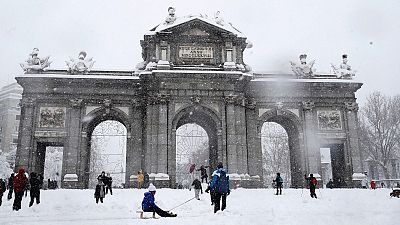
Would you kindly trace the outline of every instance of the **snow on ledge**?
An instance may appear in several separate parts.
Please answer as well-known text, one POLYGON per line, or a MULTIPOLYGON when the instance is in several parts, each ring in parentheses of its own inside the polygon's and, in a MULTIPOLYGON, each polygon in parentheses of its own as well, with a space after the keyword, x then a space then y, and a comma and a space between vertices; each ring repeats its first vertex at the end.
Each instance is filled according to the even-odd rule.
POLYGON ((352 178, 354 180, 362 180, 366 178, 366 175, 362 173, 353 173, 352 178))
POLYGON ((65 174, 64 178, 64 182, 77 182, 78 180, 78 175, 76 174, 65 174))
POLYGON ((149 176, 150 179, 159 180, 169 180, 170 178, 168 174, 162 173, 150 173, 149 176))
POLYGON ((30 77, 41 78, 54 78, 73 79, 101 79, 120 80, 136 80, 140 78, 137 76, 128 76, 120 75, 116 76, 110 75, 79 75, 61 74, 27 74, 18 77, 32 78, 30 77))

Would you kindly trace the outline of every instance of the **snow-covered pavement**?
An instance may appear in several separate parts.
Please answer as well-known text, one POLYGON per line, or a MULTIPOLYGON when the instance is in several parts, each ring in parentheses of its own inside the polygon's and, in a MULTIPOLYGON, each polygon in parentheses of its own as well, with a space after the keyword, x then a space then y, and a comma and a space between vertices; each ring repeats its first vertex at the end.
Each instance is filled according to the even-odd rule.
MULTIPOLYGON (((400 199, 389 197, 390 189, 369 190, 351 189, 325 189, 317 190, 318 199, 311 199, 308 190, 294 189, 283 189, 284 195, 275 197, 273 189, 241 189, 233 190, 227 200, 227 207, 225 211, 214 214, 208 194, 204 193, 199 201, 194 199, 172 211, 178 214, 178 218, 140 219, 136 211, 140 206, 143 194, 147 190, 128 189, 122 190, 116 189, 113 196, 107 195, 103 204, 96 204, 93 195, 95 190, 47 190, 41 192, 41 204, 28 208, 29 196, 23 199, 21 211, 12 211, 12 201, 7 201, 3 195, 3 204, 0 208, 0 224, 4 225, 9 224, 16 225, 25 224, 29 225, 42 224, 56 225, 85 224, 102 224, 123 225, 127 224, 200 225, 212 224, 221 225, 257 225, 275 224, 284 225, 310 224, 339 225, 400 225, 398 214, 400 209, 400 199)), ((158 189, 156 195, 157 204, 162 208, 168 210, 186 201, 194 196, 194 191, 166 189, 158 189)))

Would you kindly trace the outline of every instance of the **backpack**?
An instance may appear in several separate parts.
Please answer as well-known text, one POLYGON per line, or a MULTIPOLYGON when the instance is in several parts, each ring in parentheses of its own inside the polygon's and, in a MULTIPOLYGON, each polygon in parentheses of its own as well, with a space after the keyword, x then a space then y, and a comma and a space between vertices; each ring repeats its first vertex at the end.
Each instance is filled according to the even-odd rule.
POLYGON ((226 171, 220 169, 219 174, 216 184, 216 191, 219 193, 228 193, 229 187, 229 178, 226 174, 226 171))
POLYGON ((311 180, 311 184, 315 186, 318 184, 316 183, 318 183, 316 178, 314 177, 312 177, 311 180))
POLYGON ((278 177, 276 181, 278 183, 283 183, 283 181, 282 177, 278 177))

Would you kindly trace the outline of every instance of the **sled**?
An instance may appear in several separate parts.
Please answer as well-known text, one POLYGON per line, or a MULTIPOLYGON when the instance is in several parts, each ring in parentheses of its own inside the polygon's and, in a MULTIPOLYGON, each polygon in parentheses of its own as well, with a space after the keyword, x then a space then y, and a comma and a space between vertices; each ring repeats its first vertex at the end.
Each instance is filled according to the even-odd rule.
POLYGON ((394 188, 390 194, 391 197, 395 197, 400 198, 400 188, 395 188, 395 190, 394 188))
POLYGON ((155 212, 145 212, 142 210, 138 210, 135 212, 139 214, 139 218, 141 219, 145 219, 152 218, 157 219, 155 216, 155 212), (152 214, 152 217, 145 217, 145 214, 152 214))

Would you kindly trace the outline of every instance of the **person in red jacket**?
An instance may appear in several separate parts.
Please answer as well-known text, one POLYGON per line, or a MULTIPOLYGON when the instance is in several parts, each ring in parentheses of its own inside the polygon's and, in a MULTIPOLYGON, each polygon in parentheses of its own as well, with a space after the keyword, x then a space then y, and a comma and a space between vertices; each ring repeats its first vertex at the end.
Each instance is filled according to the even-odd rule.
POLYGON ((308 180, 310 191, 310 196, 313 198, 317 198, 317 196, 315 192, 317 184, 318 184, 317 179, 312 175, 314 174, 310 174, 310 175, 308 178, 306 175, 304 176, 306 180, 307 182, 308 180))
POLYGON ((23 168, 20 168, 17 175, 14 177, 13 182, 13 186, 15 194, 15 197, 13 205, 13 210, 19 211, 17 210, 21 209, 21 204, 22 198, 24 194, 24 191, 26 187, 28 180, 26 176, 25 177, 25 172, 23 168))

